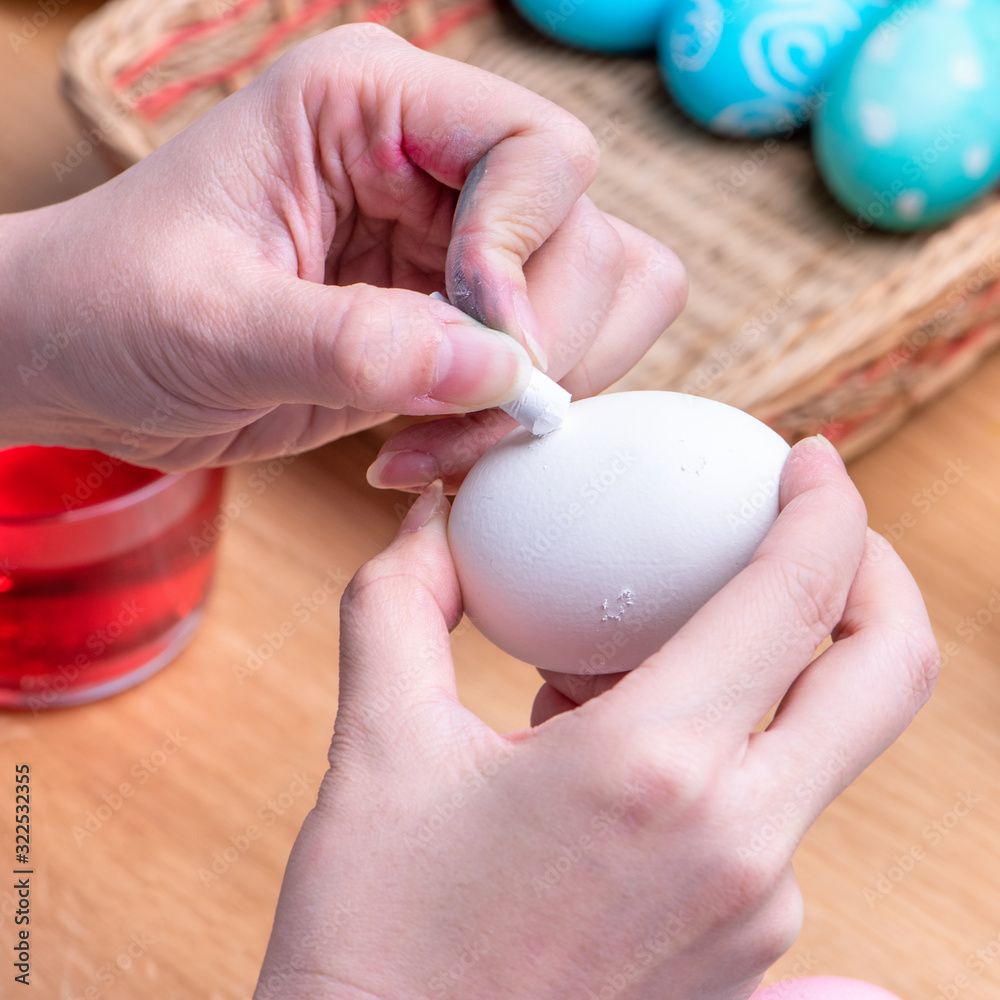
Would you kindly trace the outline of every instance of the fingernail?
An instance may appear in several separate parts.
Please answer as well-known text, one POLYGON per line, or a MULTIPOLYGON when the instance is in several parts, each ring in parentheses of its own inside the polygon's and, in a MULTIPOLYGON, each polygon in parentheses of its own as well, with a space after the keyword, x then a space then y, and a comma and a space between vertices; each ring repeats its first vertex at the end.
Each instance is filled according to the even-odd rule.
POLYGON ((809 438, 804 439, 800 444, 808 444, 816 447, 836 457, 842 466, 843 460, 838 450, 828 438, 821 434, 817 434, 809 438))
POLYGON ((470 411, 488 408, 513 400, 526 388, 532 367, 531 359, 525 349, 510 336, 491 330, 473 320, 445 324, 446 337, 439 350, 437 380, 431 394, 435 400, 461 406, 470 411))
POLYGON ((418 530, 426 525, 438 510, 443 498, 443 482, 439 479, 435 479, 431 484, 427 486, 410 508, 399 529, 400 534, 412 532, 418 530))
POLYGON ((425 487, 440 476, 436 460, 429 454, 417 451, 396 451, 380 454, 367 471, 367 481, 375 488, 406 490, 425 487))
POLYGON ((536 336, 538 324, 537 318, 526 296, 522 293, 516 293, 513 305, 515 318, 523 336, 527 348, 534 361, 535 366, 543 372, 547 371, 549 363, 547 353, 542 347, 536 336))

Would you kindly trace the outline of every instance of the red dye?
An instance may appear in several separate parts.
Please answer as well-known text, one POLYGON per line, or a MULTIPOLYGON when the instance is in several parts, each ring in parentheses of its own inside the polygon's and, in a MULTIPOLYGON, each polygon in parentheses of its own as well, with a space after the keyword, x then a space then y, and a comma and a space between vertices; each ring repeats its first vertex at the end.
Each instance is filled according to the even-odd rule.
POLYGON ((164 473, 136 467, 94 451, 31 447, 0 451, 0 706, 30 708, 87 700, 86 689, 109 686, 176 647, 179 631, 204 600, 213 568, 214 547, 204 540, 206 526, 217 513, 223 481, 222 470, 207 470, 164 481, 164 473))
POLYGON ((46 516, 99 503, 125 495, 162 477, 163 473, 130 465, 95 451, 50 447, 24 447, 0 451, 0 518, 46 516))

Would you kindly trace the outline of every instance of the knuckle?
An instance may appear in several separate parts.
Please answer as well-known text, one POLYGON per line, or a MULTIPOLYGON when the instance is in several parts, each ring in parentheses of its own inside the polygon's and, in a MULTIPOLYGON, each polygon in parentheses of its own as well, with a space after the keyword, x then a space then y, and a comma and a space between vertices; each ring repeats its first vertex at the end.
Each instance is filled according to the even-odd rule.
POLYGON ((769 966, 773 964, 789 951, 801 932, 804 914, 802 894, 793 876, 782 883, 762 908, 756 921, 755 939, 760 951, 761 961, 769 966))
POLYGON ((566 163, 577 173, 577 181, 583 190, 590 185, 596 175, 601 155, 601 145, 589 127, 568 110, 546 100, 536 98, 531 131, 537 134, 544 134, 557 142, 566 163))
MULTIPOLYGON (((401 41, 400 37, 383 25, 373 21, 358 21, 343 24, 331 29, 325 33, 325 38, 340 45, 356 46, 377 43, 385 44, 394 41, 401 41)), ((317 48, 317 53, 328 57, 329 53, 321 41, 317 48)), ((324 39, 324 35, 319 35, 318 40, 324 39)))
POLYGON ((689 290, 689 278, 685 267, 677 255, 663 245, 658 243, 650 258, 657 266, 652 271, 654 278, 652 291, 659 305, 658 312, 663 318, 664 325, 668 325, 683 309, 687 301, 689 290))
POLYGON ((846 594, 841 594, 835 584, 838 574, 836 568, 815 553, 808 560, 783 556, 765 555, 759 558, 765 573, 763 597, 779 606, 787 606, 790 597, 798 615, 798 623, 814 643, 818 643, 828 636, 841 618, 846 594))
POLYGON ((605 759, 616 761, 616 766, 607 770, 608 782, 602 790, 603 797, 619 812, 626 828, 638 831, 662 824, 699 808, 709 795, 714 776, 714 769, 707 765, 703 749, 687 751, 678 743, 669 744, 660 732, 645 736, 621 735, 614 740, 613 751, 605 759))
MULTIPOLYGON (((776 896, 784 879, 787 864, 776 849, 754 851, 738 848, 718 864, 720 914, 725 921, 743 919, 750 914, 757 913, 776 896)), ((786 939, 782 933, 780 944, 786 939)))
POLYGON ((352 616, 364 616, 367 611, 373 610, 373 605, 381 606, 383 599, 379 596, 380 586, 385 577, 385 569, 382 556, 378 556, 360 567, 343 591, 340 604, 342 613, 352 616))
POLYGON ((902 663, 907 673, 915 711, 924 704, 932 693, 939 675, 941 659, 940 652, 929 625, 924 622, 918 622, 910 626, 901 625, 883 630, 883 641, 891 661, 898 661, 902 663))
POLYGON ((570 161, 576 170, 580 183, 585 187, 590 185, 597 173, 601 155, 600 144, 589 128, 577 118, 567 113, 563 127, 567 132, 570 161))
POLYGON ((544 212, 548 205, 556 196, 554 187, 546 187, 537 195, 532 213, 524 212, 519 218, 506 221, 500 237, 502 241, 501 248, 509 253, 513 264, 520 266, 544 243, 548 235, 548 229, 544 217, 544 212))
POLYGON ((580 256, 588 262, 589 270, 592 275, 599 277, 607 276, 612 286, 617 286, 625 276, 627 262, 624 244, 617 231, 600 214, 596 218, 598 224, 591 226, 586 234, 586 254, 580 256))

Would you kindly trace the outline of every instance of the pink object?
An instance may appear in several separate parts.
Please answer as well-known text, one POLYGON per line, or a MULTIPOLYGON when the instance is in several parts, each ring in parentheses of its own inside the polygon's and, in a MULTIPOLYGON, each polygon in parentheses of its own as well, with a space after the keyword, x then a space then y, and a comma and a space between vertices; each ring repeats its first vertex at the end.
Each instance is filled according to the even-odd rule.
POLYGON ((835 976, 815 976, 781 981, 759 989, 752 994, 750 1000, 900 1000, 897 996, 878 986, 859 980, 835 976))

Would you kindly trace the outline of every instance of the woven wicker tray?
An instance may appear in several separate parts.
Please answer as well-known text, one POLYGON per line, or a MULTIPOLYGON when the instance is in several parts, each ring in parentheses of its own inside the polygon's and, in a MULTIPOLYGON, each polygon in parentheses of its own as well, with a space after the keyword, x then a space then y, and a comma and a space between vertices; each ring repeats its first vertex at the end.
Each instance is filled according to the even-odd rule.
POLYGON ((888 434, 916 406, 960 379, 1000 340, 1000 202, 993 196, 946 229, 905 238, 859 227, 834 204, 820 185, 805 138, 734 143, 703 134, 670 105, 652 59, 606 58, 574 52, 548 42, 488 0, 387 0, 113 0, 77 26, 63 53, 64 90, 88 128, 102 127, 101 149, 119 166, 128 166, 168 139, 304 38, 346 21, 369 20, 383 23, 420 45, 480 66, 522 84, 569 109, 588 124, 603 146, 602 166, 590 193, 601 207, 656 235, 676 251, 688 268, 692 286, 686 311, 616 388, 671 388, 708 395, 751 411, 792 440, 823 430, 850 457, 888 434))

